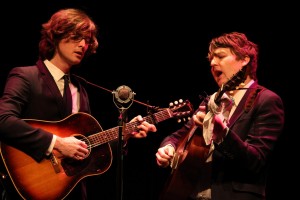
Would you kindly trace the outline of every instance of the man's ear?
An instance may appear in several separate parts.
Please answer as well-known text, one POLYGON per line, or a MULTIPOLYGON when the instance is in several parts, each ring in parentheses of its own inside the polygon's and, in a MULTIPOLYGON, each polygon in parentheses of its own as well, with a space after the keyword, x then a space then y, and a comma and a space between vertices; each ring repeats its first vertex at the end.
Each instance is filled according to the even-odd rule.
POLYGON ((247 55, 243 60, 242 64, 244 65, 242 66, 245 66, 249 63, 250 59, 249 55, 248 57, 247 55))

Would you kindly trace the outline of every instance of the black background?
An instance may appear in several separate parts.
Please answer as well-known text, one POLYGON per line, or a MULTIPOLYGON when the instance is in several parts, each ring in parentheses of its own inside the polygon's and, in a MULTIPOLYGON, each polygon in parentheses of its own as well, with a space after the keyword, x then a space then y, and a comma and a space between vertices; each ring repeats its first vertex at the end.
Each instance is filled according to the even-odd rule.
MULTIPOLYGON (((129 86, 135 94, 135 100, 162 108, 168 107, 169 103, 180 99, 189 100, 196 108, 200 102, 199 95, 205 92, 209 94, 217 90, 217 86, 210 74, 210 67, 206 58, 209 40, 225 32, 238 31, 246 33, 249 39, 258 44, 260 48, 258 75, 259 83, 278 93, 283 99, 286 110, 286 120, 284 132, 276 148, 267 188, 268 200, 281 198, 286 199, 293 196, 296 191, 291 181, 297 177, 297 167, 295 153, 297 132, 292 135, 290 117, 292 107, 297 106, 297 102, 292 103, 292 98, 288 96, 293 72, 298 67, 297 56, 292 56, 293 47, 297 47, 297 36, 293 5, 280 3, 271 5, 255 3, 244 5, 226 2, 220 3, 215 2, 202 4, 197 3, 167 2, 163 3, 147 2, 132 3, 126 1, 105 3, 97 1, 48 1, 44 0, 39 3, 19 2, 9 2, 2 7, 1 22, 0 92, 2 92, 7 74, 12 67, 23 65, 34 65, 38 56, 38 44, 40 37, 41 24, 47 21, 54 12, 61 8, 74 7, 83 9, 91 16, 99 27, 99 41, 100 45, 97 53, 83 62, 76 73, 92 83, 108 89, 104 90, 94 87, 89 89, 93 115, 99 122, 104 130, 118 125, 119 110, 113 102, 112 91, 123 85, 129 86)), ((157 148, 164 137, 180 126, 174 118, 157 124, 158 132, 149 134, 147 138, 137 140, 133 139, 129 141, 128 153, 124 158, 123 189, 123 199, 156 199, 169 172, 156 166, 155 155, 157 148)), ((95 199, 115 199, 118 184, 116 184, 117 157, 113 156, 113 166, 106 173, 99 176, 89 177, 89 184, 95 199)), ((147 115, 147 107, 136 102, 128 109, 127 114, 130 119, 138 114, 147 115)))

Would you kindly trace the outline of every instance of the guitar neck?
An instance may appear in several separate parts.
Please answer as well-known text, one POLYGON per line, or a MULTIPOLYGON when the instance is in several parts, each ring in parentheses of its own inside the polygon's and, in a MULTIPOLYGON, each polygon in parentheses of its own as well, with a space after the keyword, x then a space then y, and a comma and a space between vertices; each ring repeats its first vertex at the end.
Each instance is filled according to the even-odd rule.
POLYGON ((224 88, 223 90, 223 84, 221 87, 217 92, 215 96, 215 99, 214 100, 217 105, 219 105, 221 101, 221 98, 225 92, 224 88))
MULTIPOLYGON (((91 142, 91 146, 93 147, 98 146, 105 143, 113 141, 117 139, 118 139, 119 133, 119 127, 115 127, 110 129, 88 136, 89 141, 91 142)), ((165 120, 173 117, 173 113, 172 113, 171 109, 168 108, 153 114, 142 118, 150 124, 155 124, 161 122, 165 120)), ((138 121, 132 121, 134 122, 129 122, 125 124, 125 130, 126 134, 130 133, 134 131, 138 131, 138 130, 137 126, 141 123, 138 121)))
POLYGON ((246 67, 244 67, 241 69, 229 79, 226 83, 222 85, 216 94, 214 100, 217 105, 219 105, 221 101, 222 96, 225 92, 230 91, 232 91, 238 89, 239 84, 240 84, 245 81, 245 79, 246 67))

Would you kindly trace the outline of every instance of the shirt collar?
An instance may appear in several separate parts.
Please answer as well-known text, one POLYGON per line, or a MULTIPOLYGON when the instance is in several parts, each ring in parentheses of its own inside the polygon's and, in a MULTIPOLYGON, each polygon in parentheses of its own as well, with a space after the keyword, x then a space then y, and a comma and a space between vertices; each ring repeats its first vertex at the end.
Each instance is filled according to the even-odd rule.
POLYGON ((64 72, 62 71, 52 63, 48 60, 46 60, 48 59, 44 60, 44 64, 45 64, 50 73, 53 77, 56 82, 60 80, 64 75, 64 72))
MULTIPOLYGON (((237 106, 246 92, 246 89, 241 89, 237 91, 232 97, 234 101, 234 105, 237 106)), ((254 82, 253 78, 248 84, 243 87, 244 88, 249 88, 254 82)))

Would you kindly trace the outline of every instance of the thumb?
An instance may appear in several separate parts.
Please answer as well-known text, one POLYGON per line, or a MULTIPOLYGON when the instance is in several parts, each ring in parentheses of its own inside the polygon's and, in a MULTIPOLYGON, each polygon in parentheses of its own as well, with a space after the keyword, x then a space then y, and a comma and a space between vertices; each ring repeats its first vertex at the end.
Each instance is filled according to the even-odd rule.
POLYGON ((168 145, 166 149, 166 153, 170 156, 173 156, 175 151, 174 147, 170 145, 168 145))

